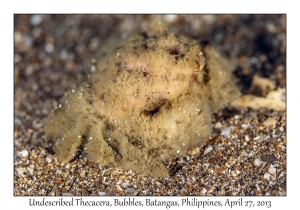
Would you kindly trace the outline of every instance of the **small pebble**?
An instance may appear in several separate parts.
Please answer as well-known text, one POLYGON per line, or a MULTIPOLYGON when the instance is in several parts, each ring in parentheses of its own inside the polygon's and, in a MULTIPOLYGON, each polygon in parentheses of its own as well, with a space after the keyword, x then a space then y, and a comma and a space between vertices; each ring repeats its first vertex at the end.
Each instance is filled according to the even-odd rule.
POLYGON ((272 165, 271 165, 268 171, 270 174, 275 174, 276 172, 276 168, 272 165))
POLYGON ((277 158, 273 155, 266 154, 266 155, 261 156, 261 159, 262 161, 271 163, 275 161, 276 159, 277 158))
POLYGON ((26 168, 24 167, 18 167, 20 168, 16 168, 17 173, 22 177, 24 176, 26 172, 26 168))
POLYGON ((49 157, 46 157, 45 160, 47 163, 51 163, 52 161, 53 160, 49 157))
POLYGON ((259 136, 257 136, 253 139, 257 141, 261 139, 261 137, 259 136))
POLYGON ((125 190, 125 194, 128 195, 133 195, 135 191, 135 189, 133 188, 126 188, 125 190))
POLYGON ((249 153, 245 152, 247 151, 242 151, 241 156, 245 157, 249 157, 249 153))
POLYGON ((32 15, 30 18, 30 24, 33 26, 37 26, 41 24, 43 20, 43 16, 41 15, 32 15))
POLYGON ((266 24, 266 28, 269 32, 274 34, 275 33, 277 32, 277 27, 272 23, 270 22, 266 24))
POLYGON ((34 72, 34 69, 32 65, 28 65, 25 70, 26 75, 29 76, 34 72))
POLYGON ((18 152, 18 155, 22 157, 24 157, 28 156, 29 153, 28 150, 24 149, 26 150, 22 150, 21 152, 18 152))
POLYGON ((244 124, 243 124, 240 126, 244 129, 247 129, 248 127, 248 125, 244 124))
POLYGON ((69 193, 63 193, 62 196, 75 196, 73 194, 69 193))
POLYGON ((169 14, 164 16, 164 20, 168 22, 174 22, 177 18, 178 16, 174 14, 169 14))
POLYGON ((120 191, 124 191, 123 190, 120 185, 117 185, 117 189, 120 191))
POLYGON ((259 166, 263 163, 262 162, 261 159, 257 158, 259 159, 255 159, 254 164, 254 165, 259 166))
POLYGON ((223 128, 222 132, 225 137, 227 137, 230 133, 230 127, 226 127, 224 128, 223 128))
POLYGON ((45 51, 48 53, 52 53, 54 50, 54 45, 51 43, 47 43, 45 46, 45 51))
POLYGON ((187 157, 186 155, 186 160, 189 161, 191 159, 189 155, 187 157))
POLYGON ((68 58, 68 54, 66 50, 62 50, 59 55, 61 60, 66 60, 68 58))
POLYGON ((98 48, 100 43, 99 39, 93 38, 90 43, 89 45, 89 49, 93 51, 97 50, 97 48, 98 48))
POLYGON ((30 167, 27 167, 27 171, 28 171, 30 175, 33 175, 34 169, 30 167))
POLYGON ((276 122, 274 118, 269 118, 263 122, 263 125, 269 127, 275 127, 275 124, 276 122))
POLYGON ((14 57, 14 63, 16 63, 20 62, 22 58, 19 54, 15 54, 14 57))
POLYGON ((26 49, 29 49, 32 45, 33 41, 31 37, 24 35, 22 36, 23 44, 25 45, 26 49))
POLYGON ((213 150, 213 146, 209 145, 205 148, 204 152, 204 156, 205 155, 212 151, 213 150))
POLYGON ((96 68, 93 64, 90 69, 91 72, 93 72, 97 69, 96 68))
POLYGON ((217 122, 214 127, 217 129, 222 128, 222 124, 219 122, 217 122))
POLYGON ((265 179, 269 180, 269 179, 271 175, 269 173, 265 173, 264 176, 265 179))
POLYGON ((158 186, 161 186, 161 183, 157 181, 157 182, 154 183, 158 186))

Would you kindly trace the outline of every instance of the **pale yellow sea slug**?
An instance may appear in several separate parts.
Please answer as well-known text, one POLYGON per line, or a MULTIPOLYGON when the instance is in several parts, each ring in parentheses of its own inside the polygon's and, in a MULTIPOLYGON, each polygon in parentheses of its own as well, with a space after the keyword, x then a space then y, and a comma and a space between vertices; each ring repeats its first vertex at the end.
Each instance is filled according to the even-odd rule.
POLYGON ((169 32, 165 29, 153 27, 147 31, 138 32, 121 41, 116 41, 116 45, 109 52, 93 59, 93 70, 78 90, 68 92, 65 96, 63 104, 53 109, 45 129, 46 134, 52 136, 60 138, 55 148, 56 155, 60 161, 69 162, 77 153, 80 145, 84 145, 88 157, 107 167, 117 167, 136 170, 146 174, 165 177, 169 174, 164 162, 170 158, 186 155, 187 151, 200 145, 211 132, 211 116, 213 112, 227 104, 238 96, 239 92, 235 85, 234 78, 232 74, 233 65, 223 57, 210 45, 203 46, 195 40, 169 32))

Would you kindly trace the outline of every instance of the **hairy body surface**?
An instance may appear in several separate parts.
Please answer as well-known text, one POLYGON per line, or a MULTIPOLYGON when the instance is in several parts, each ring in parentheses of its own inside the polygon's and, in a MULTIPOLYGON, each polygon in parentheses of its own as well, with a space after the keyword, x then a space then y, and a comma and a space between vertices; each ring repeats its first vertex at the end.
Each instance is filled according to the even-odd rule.
POLYGON ((53 109, 45 129, 47 135, 61 137, 55 148, 58 159, 64 162, 69 162, 76 154, 80 145, 84 144, 84 150, 90 158, 107 167, 115 166, 140 171, 146 174, 157 176, 168 176, 168 171, 163 162, 172 157, 185 155, 189 149, 199 146, 211 132, 211 116, 213 112, 227 104, 238 96, 239 92, 234 83, 234 79, 232 75, 233 65, 219 54, 212 46, 202 46, 197 41, 159 29, 152 28, 149 32, 139 32, 123 40, 107 53, 94 59, 94 70, 78 90, 67 93, 63 104, 53 109))

